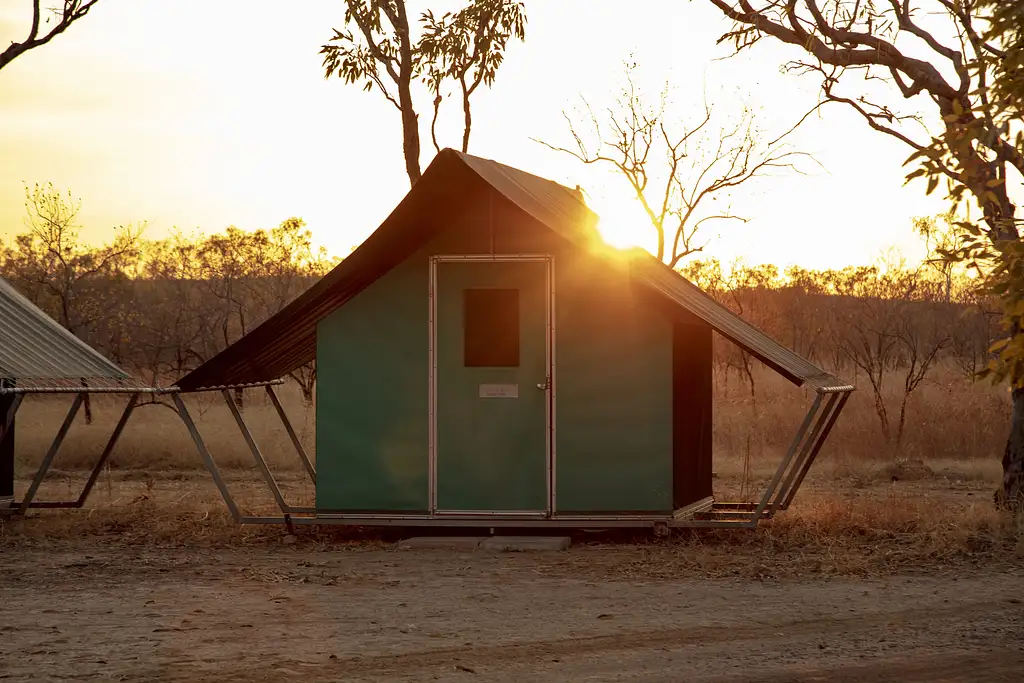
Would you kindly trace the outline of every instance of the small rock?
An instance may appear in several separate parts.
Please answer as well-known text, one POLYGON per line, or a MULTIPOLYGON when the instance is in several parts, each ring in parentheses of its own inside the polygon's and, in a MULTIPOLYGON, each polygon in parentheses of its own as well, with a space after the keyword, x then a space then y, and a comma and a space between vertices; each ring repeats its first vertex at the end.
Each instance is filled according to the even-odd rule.
POLYGON ((295 535, 291 534, 286 534, 282 539, 282 544, 288 545, 296 543, 298 539, 295 535))

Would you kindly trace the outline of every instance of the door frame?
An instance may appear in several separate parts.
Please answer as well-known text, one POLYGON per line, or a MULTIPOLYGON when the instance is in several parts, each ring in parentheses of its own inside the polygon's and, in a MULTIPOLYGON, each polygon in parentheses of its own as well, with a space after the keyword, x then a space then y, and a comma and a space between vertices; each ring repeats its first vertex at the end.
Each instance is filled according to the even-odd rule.
POLYGON ((554 260, 552 254, 455 254, 435 255, 430 257, 428 292, 429 314, 428 318, 429 386, 428 409, 428 458, 429 512, 431 516, 470 516, 491 515, 497 517, 550 517, 555 512, 555 391, 556 387, 554 354, 555 338, 554 314, 555 302, 554 260), (438 454, 437 447, 437 303, 436 298, 439 263, 492 263, 496 262, 541 262, 545 264, 546 311, 545 316, 545 341, 547 376, 547 384, 545 406, 547 510, 541 511, 503 511, 493 510, 473 511, 465 510, 453 511, 437 510, 437 499, 438 454))

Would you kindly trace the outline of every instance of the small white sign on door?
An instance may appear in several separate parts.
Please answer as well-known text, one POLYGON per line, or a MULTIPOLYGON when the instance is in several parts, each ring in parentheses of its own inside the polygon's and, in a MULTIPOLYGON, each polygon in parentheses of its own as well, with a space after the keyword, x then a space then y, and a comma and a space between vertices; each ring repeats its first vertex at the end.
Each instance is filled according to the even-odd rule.
POLYGON ((479 397, 484 398, 518 398, 518 384, 479 384, 479 397))

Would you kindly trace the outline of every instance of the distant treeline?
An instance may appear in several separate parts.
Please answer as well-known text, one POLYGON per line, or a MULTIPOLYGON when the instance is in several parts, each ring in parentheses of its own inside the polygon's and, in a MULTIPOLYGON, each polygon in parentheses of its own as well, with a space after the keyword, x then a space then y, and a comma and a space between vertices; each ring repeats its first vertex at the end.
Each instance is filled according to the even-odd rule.
MULTIPOLYGON (((190 238, 180 234, 159 241, 145 240, 138 229, 119 229, 112 244, 91 248, 78 241, 76 232, 56 224, 38 226, 13 240, 12 245, 0 248, 0 273, 23 294, 75 334, 121 366, 149 382, 171 382, 208 359, 287 304, 333 266, 323 251, 313 249, 310 234, 301 219, 292 218, 273 229, 248 232, 232 227, 219 234, 190 238)), ((293 375, 309 398, 315 379, 315 370, 308 366, 293 375)))
MULTIPOLYGON (((248 232, 229 227, 224 233, 190 238, 180 234, 158 241, 145 240, 133 228, 120 229, 112 244, 91 248, 79 242, 74 232, 51 225, 37 226, 0 251, 0 273, 25 295, 79 337, 147 382, 170 382, 205 361, 290 302, 335 264, 321 251, 315 250, 303 221, 293 218, 273 229, 248 232)), ((969 278, 952 274, 944 264, 926 264, 918 268, 865 266, 831 270, 789 269, 781 274, 774 266, 724 268, 715 260, 689 263, 682 272, 716 299, 792 349, 842 377, 878 393, 881 428, 898 441, 906 399, 939 363, 947 361, 969 378, 985 364, 998 322, 987 301, 977 296, 969 278), (880 399, 895 390, 903 398, 899 410, 880 399)), ((716 344, 716 372, 726 381, 731 374, 744 382, 754 398, 756 387, 751 358, 729 343, 716 344)), ((316 369, 311 365, 292 374, 309 400, 312 396, 316 369)))

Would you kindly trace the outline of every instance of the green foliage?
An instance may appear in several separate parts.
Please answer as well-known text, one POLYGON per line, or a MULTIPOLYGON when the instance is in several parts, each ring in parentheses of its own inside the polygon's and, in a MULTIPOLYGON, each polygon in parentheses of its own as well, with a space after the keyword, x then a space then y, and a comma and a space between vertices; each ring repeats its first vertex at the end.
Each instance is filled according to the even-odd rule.
MULTIPOLYGON (((434 145, 438 148, 435 132, 439 108, 446 95, 445 86, 450 82, 460 90, 464 120, 462 150, 467 151, 471 126, 470 97, 481 84, 490 87, 494 81, 510 39, 525 39, 526 14, 523 3, 515 0, 471 0, 461 9, 437 17, 431 10, 424 11, 419 18, 420 37, 414 40, 404 0, 346 0, 345 30, 334 29, 334 35, 321 49, 326 79, 336 75, 347 84, 361 84, 364 91, 378 90, 399 110, 411 115, 409 125, 418 125, 408 88, 417 78, 427 86, 433 96, 434 117, 431 129, 434 145)), ((406 139, 415 138, 410 149, 418 150, 418 131, 405 130, 406 139)))
POLYGON ((1020 119, 1024 114, 1024 3, 1017 0, 977 0, 978 9, 988 12, 989 27, 986 37, 997 44, 1002 54, 986 53, 994 73, 991 89, 991 96, 996 108, 1004 113, 1006 117, 1020 119))
MULTIPOLYGON (((929 195, 944 185, 952 214, 961 215, 980 208, 980 223, 959 222, 957 229, 972 239, 943 247, 945 258, 966 263, 981 279, 986 292, 1003 297, 1006 328, 1014 340, 1020 331, 1015 293, 1024 291, 1024 275, 1018 267, 1020 236, 1009 189, 1024 178, 1024 132, 1021 121, 1024 81, 1024 2, 1003 0, 892 0, 885 2, 854 0, 709 0, 735 23, 731 31, 720 37, 742 51, 768 37, 802 50, 801 58, 785 64, 784 72, 820 75, 824 101, 840 104, 855 112, 872 129, 912 147, 906 181, 922 180, 929 195), (913 112, 899 113, 900 101, 923 107, 913 112), (916 124, 921 124, 930 133, 921 141, 916 124), (889 87, 865 87, 869 81, 889 87), (844 94, 839 89, 852 88, 856 91, 844 94)), ((1004 344, 991 374, 1024 388, 1024 341, 1004 344)))
POLYGON ((917 178, 927 179, 926 193, 932 193, 944 180, 952 214, 972 205, 980 206, 985 221, 950 221, 950 225, 960 237, 955 241, 936 245, 936 254, 948 263, 960 263, 979 276, 980 291, 999 300, 1004 337, 991 347, 991 357, 980 375, 999 383, 1005 381, 1015 388, 1024 389, 1024 245, 1021 241, 1016 209, 1007 191, 1011 173, 1024 177, 1024 132, 1021 127, 1024 98, 1024 3, 1001 0, 980 0, 971 4, 956 3, 954 7, 966 44, 972 46, 967 64, 972 76, 972 88, 966 97, 951 100, 943 116, 944 132, 908 158, 906 164, 917 162, 917 168, 907 174, 907 183, 917 178))
POLYGON ((427 75, 427 79, 437 95, 440 91, 433 85, 442 83, 430 77, 430 74, 439 74, 460 83, 464 91, 470 94, 480 82, 490 87, 503 60, 507 43, 513 37, 524 41, 526 20, 523 3, 504 0, 475 0, 457 12, 449 12, 436 19, 430 10, 421 16, 424 31, 416 50, 419 66, 427 75))
POLYGON ((1013 239, 992 241, 975 223, 961 222, 960 227, 968 234, 959 250, 943 252, 943 256, 952 261, 962 262, 970 269, 984 275, 980 287, 999 302, 1000 320, 1005 336, 994 343, 989 349, 990 357, 979 375, 996 383, 1007 382, 1014 388, 1024 389, 1024 286, 1024 243, 1019 239, 1013 239))

